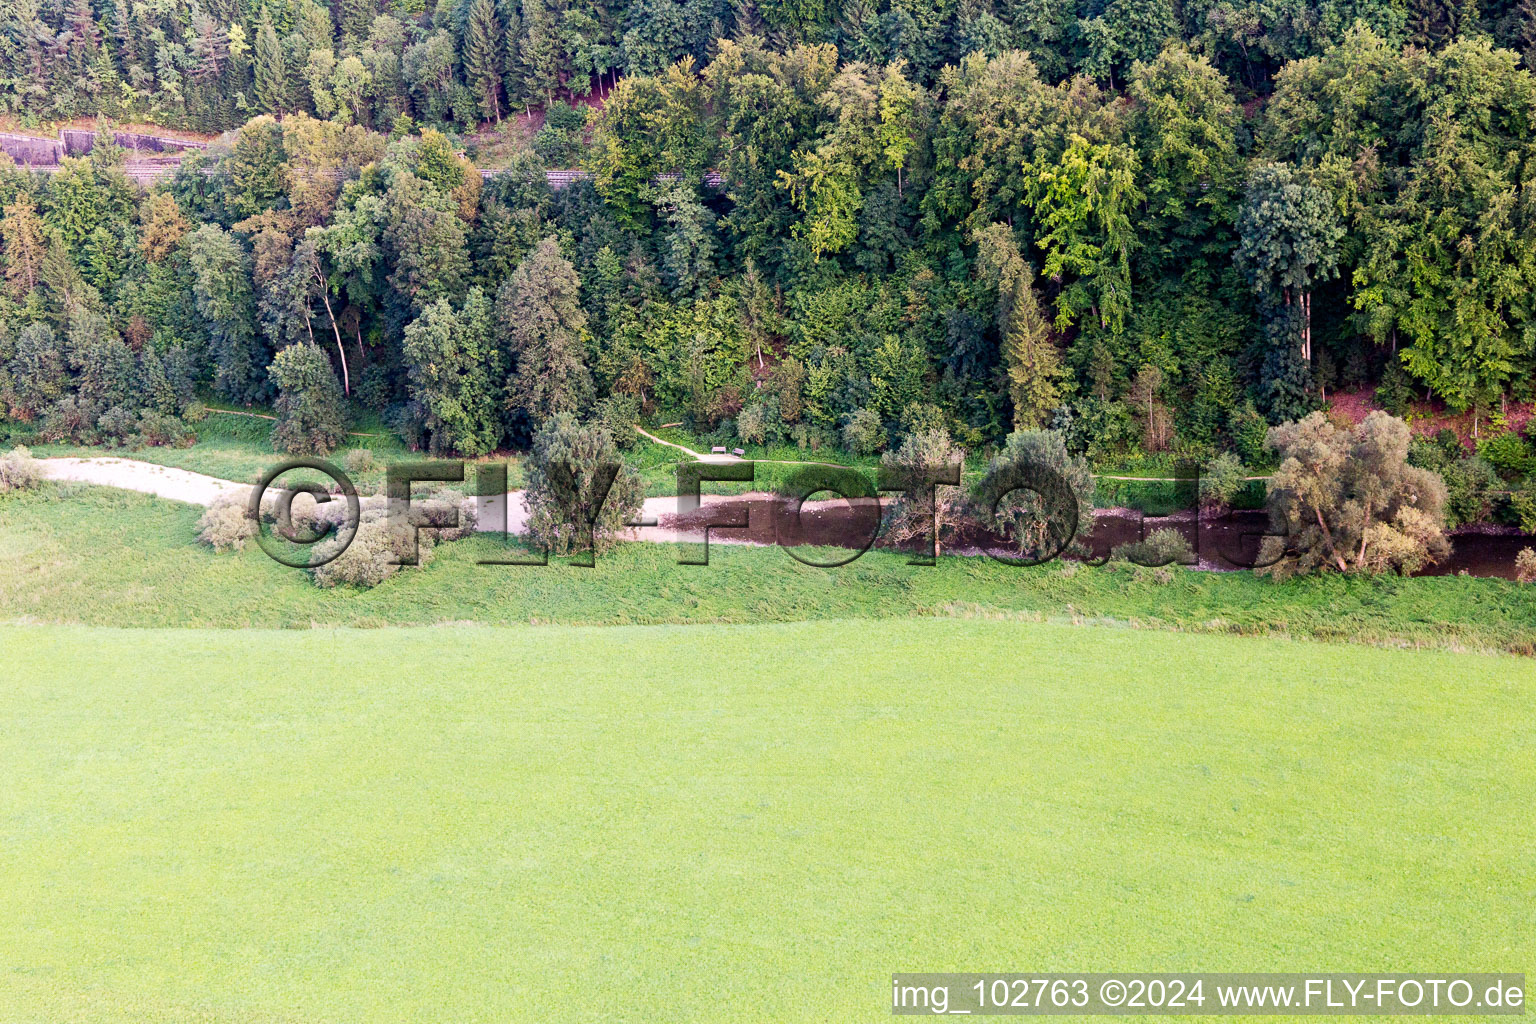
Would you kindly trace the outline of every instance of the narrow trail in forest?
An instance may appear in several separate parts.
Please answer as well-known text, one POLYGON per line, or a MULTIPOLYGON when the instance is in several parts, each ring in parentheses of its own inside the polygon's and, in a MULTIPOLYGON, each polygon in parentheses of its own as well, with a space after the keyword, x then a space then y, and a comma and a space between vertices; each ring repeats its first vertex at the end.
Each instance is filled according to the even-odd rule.
POLYGON ((709 463, 761 462, 785 465, 807 465, 826 466, 836 468, 850 468, 841 464, 813 461, 765 459, 750 459, 732 454, 713 453, 703 454, 676 443, 665 440, 647 431, 638 425, 634 425, 637 433, 655 443, 681 451, 698 461, 709 463))

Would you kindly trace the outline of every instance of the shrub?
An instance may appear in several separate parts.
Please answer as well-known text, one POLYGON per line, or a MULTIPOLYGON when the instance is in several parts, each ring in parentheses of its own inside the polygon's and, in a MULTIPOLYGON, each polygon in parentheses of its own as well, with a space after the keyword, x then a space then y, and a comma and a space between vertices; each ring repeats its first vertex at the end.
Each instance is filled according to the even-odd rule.
POLYGON ((182 420, 190 425, 200 423, 207 419, 210 411, 206 405, 200 401, 191 401, 182 411, 182 420))
POLYGON ((1242 462, 1235 455, 1225 453, 1219 455, 1204 466, 1201 471, 1199 500, 1202 511, 1212 515, 1224 515, 1246 485, 1245 472, 1242 462))
POLYGON ((861 455, 872 455, 884 450, 889 442, 887 433, 878 413, 868 408, 863 408, 849 414, 843 426, 842 435, 844 446, 851 452, 861 455))
POLYGON ((1536 491, 1518 491, 1511 493, 1508 497, 1509 509, 1519 528, 1525 533, 1536 533, 1536 491))
POLYGON ((1264 462, 1268 458, 1267 435, 1269 425, 1251 402, 1246 402, 1234 412, 1230 419, 1230 427, 1238 454, 1244 462, 1251 465, 1264 462))
POLYGON ((55 442, 95 443, 101 438, 96 428, 101 412, 98 406, 76 395, 65 395, 48 410, 39 429, 39 435, 45 440, 55 442))
POLYGON ((1111 559, 1130 562, 1147 567, 1160 567, 1171 563, 1186 564, 1196 564, 1197 558, 1191 545, 1181 532, 1168 528, 1160 528, 1153 531, 1143 540, 1115 546, 1111 552, 1111 559))
POLYGON ((1446 523, 1448 528, 1489 519, 1493 508, 1493 492, 1501 486, 1493 468, 1480 456, 1469 454, 1455 434, 1448 430, 1440 430, 1434 438, 1414 438, 1410 445, 1409 464, 1438 473, 1447 488, 1446 523))
POLYGON ((393 405, 385 411, 384 418, 386 424, 399 438, 406 447, 414 451, 422 449, 426 445, 428 433, 426 408, 417 402, 413 400, 393 405))
POLYGON ((803 400, 802 395, 806 374, 804 365, 792 356, 786 358, 774 368, 769 383, 769 388, 778 400, 780 418, 786 424, 793 425, 799 423, 803 412, 803 400))
POLYGON ((426 498, 413 501, 412 510, 419 510, 418 517, 435 521, 452 521, 449 516, 450 510, 457 510, 458 527, 450 528, 428 528, 435 542, 452 542, 464 539, 474 533, 476 525, 476 510, 477 504, 473 498, 468 498, 458 490, 446 489, 426 498))
POLYGON ((794 426, 791 431, 791 439, 800 451, 818 452, 823 448, 833 447, 835 443, 835 437, 830 431, 815 425, 801 423, 794 426))
POLYGON ((39 462, 33 458, 26 447, 17 446, 0 458, 0 494, 34 489, 42 478, 42 468, 39 462))
MULTIPOLYGON (((371 508, 361 512, 357 532, 347 550, 335 559, 310 571, 312 580, 318 587, 329 588, 344 585, 365 588, 375 587, 396 573, 401 566, 394 564, 410 551, 411 535, 409 529, 398 521, 392 522, 385 508, 371 508)), ((418 564, 425 565, 430 560, 433 544, 432 531, 420 531, 418 535, 418 564)))
POLYGON ((790 432, 781 415, 781 403, 778 396, 771 394, 744 407, 738 416, 736 423, 736 433, 740 440, 753 444, 770 445, 782 442, 790 432))
POLYGON ((130 444, 138 422, 134 412, 121 405, 114 405, 101 414, 96 423, 96 429, 104 443, 114 446, 130 444))
MULTIPOLYGON (((959 513, 965 503, 964 491, 958 486, 935 485, 930 495, 924 491, 897 494, 885 512, 887 538, 899 543, 927 537, 937 516, 939 536, 934 540, 935 552, 950 542, 959 525, 959 513)), ((946 431, 938 429, 908 436, 898 451, 882 456, 882 467, 896 480, 925 480, 944 467, 962 465, 965 453, 954 444, 946 431)))
POLYGON ((1053 422, 1062 434, 1068 450, 1077 455, 1085 454, 1098 461, 1112 461, 1138 445, 1138 431, 1136 423, 1126 406, 1119 402, 1108 402, 1089 396, 1070 406, 1059 410, 1053 416, 1053 422))
POLYGON ((1388 358, 1375 393, 1376 401, 1384 409, 1395 416, 1406 416, 1413 399, 1412 382, 1398 358, 1388 358))
POLYGON ((742 441, 752 444, 762 444, 766 442, 768 424, 766 411, 763 403, 754 403, 743 408, 736 421, 736 431, 742 441))
POLYGON ((934 404, 921 402, 913 402, 905 405, 900 418, 900 428, 903 438, 938 431, 947 432, 947 419, 942 410, 934 404))
POLYGON ((199 519, 197 539, 217 552, 223 552, 227 550, 240 550, 257 534, 258 524, 249 517, 248 510, 249 498, 243 493, 231 493, 219 496, 199 519))
POLYGON ((196 434, 178 417, 153 411, 143 411, 139 418, 136 432, 130 439, 135 446, 152 447, 190 447, 196 440, 196 434))
POLYGON ((357 475, 370 473, 378 467, 373 452, 365 448, 348 450, 343 457, 343 468, 350 474, 357 475))
POLYGON ((1536 583, 1536 551, 1530 547, 1526 547, 1519 552, 1515 561, 1516 580, 1521 583, 1536 583))
POLYGON ((1477 442, 1477 452, 1503 479, 1512 481, 1520 479, 1536 469, 1536 454, 1524 438, 1510 430, 1502 433, 1483 438, 1477 442))
POLYGON ((607 430, 616 447, 622 450, 633 448, 640 439, 634 428, 640 417, 640 401, 634 396, 616 392, 596 404, 592 423, 607 430))
POLYGON ((586 114, 584 110, 559 100, 557 100, 547 106, 545 112, 545 125, 560 131, 579 132, 584 129, 586 122, 586 114))
POLYGON ((362 371, 353 390, 353 395, 360 404, 369 409, 383 409, 390 405, 394 398, 395 390, 388 371, 378 364, 371 364, 362 371))
POLYGON ((545 113, 545 124, 535 134, 532 145, 534 152, 550 167, 564 167, 575 166, 579 157, 585 120, 584 112, 562 101, 557 100, 547 106, 545 113))
POLYGON ((1073 538, 1083 538, 1093 529, 1092 499, 1096 485, 1086 460, 1069 454, 1062 433, 1048 430, 1023 430, 1010 434, 1002 451, 990 461, 986 476, 974 487, 971 497, 977 520, 985 523, 996 501, 996 518, 986 526, 1009 533, 1020 555, 1038 559, 1062 548, 1073 538), (999 495, 998 490, 1017 481, 1009 478, 1014 472, 1022 472, 1028 481, 1053 491, 1052 480, 1060 481, 1066 492, 1043 497, 1039 491, 1021 487, 999 495))

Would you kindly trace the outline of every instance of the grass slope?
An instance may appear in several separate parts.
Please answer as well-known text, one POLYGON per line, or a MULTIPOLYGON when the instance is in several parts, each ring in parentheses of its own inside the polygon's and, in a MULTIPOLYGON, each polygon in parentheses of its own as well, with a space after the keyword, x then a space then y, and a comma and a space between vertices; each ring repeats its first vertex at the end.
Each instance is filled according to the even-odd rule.
POLYGON ((1172 583, 1159 585, 1153 570, 1080 569, 1069 576, 1060 564, 1021 570, 978 558, 943 558, 935 568, 911 567, 904 556, 874 551, 839 569, 804 567, 781 550, 712 545, 710 566, 679 566, 669 545, 629 544, 599 559, 596 568, 478 566, 476 560, 506 555, 497 542, 483 537, 440 547, 430 565, 406 571, 371 591, 316 589, 303 572, 278 565, 253 547, 239 554, 216 555, 193 542, 200 509, 131 493, 79 485, 47 485, 38 492, 0 498, 0 620, 128 626, 381 626, 451 622, 601 624, 794 621, 820 618, 934 616, 1100 619, 1198 631, 1291 634, 1332 639, 1530 650, 1536 639, 1536 589, 1501 580, 1447 577, 1428 579, 1303 579, 1279 583, 1247 573, 1222 574, 1175 570, 1172 583))
POLYGON ((1024 623, 908 619, 750 626, 266 632, 128 631, 62 627, 0 627, 0 761, 7 769, 0 795, 0 1020, 7 1021, 853 1021, 886 1017, 892 970, 1531 970, 1536 967, 1536 826, 1529 812, 1536 774, 1532 663, 1517 659, 1024 623))

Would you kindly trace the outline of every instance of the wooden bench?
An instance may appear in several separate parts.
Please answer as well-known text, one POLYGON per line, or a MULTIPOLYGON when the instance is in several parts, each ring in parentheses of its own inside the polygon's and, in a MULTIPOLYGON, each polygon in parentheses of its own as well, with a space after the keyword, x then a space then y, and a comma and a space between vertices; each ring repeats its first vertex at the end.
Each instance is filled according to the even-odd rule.
POLYGON ((727 454, 727 448, 723 446, 716 446, 711 448, 712 454, 727 454))

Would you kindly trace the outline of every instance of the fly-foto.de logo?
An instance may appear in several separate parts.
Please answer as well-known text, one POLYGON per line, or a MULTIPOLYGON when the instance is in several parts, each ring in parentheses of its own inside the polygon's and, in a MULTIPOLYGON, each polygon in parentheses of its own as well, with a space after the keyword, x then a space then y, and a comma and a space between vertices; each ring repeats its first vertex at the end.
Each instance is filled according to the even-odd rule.
MULTIPOLYGON (((962 464, 903 467, 880 466, 874 472, 822 464, 800 466, 787 480, 776 479, 773 495, 705 503, 704 483, 754 484, 757 466, 751 461, 724 463, 678 462, 674 503, 660 515, 671 519, 658 538, 677 542, 679 565, 708 565, 711 531, 745 531, 807 565, 831 569, 856 561, 882 538, 891 507, 904 508, 904 545, 914 566, 936 565, 941 535, 973 538, 976 551, 1006 565, 1035 566, 1069 555, 1099 566, 1082 541, 1093 512, 1058 469, 1025 458, 993 465, 960 502, 943 500, 961 486, 962 464), (839 507, 837 536, 830 540, 818 538, 809 505, 839 507)), ((382 515, 400 544, 391 565, 419 565, 419 532, 474 530, 482 536, 523 542, 522 556, 480 559, 481 565, 548 566, 549 552, 532 530, 517 531, 509 527, 509 508, 518 506, 521 492, 509 492, 506 463, 478 463, 473 509, 421 499, 413 485, 464 484, 467 464, 461 460, 418 461, 388 466, 383 497, 363 500, 350 476, 334 465, 319 459, 293 459, 271 468, 254 488, 245 513, 259 524, 257 542, 268 555, 288 567, 314 569, 338 558, 355 542, 364 515, 382 515), (280 482, 296 469, 321 474, 329 481, 280 482), (294 510, 300 494, 316 503, 308 516, 294 510)), ((596 535, 603 528, 622 463, 582 466, 554 459, 543 466, 543 520, 556 519, 567 550, 589 553, 584 565, 595 565, 596 535)), ((1238 534, 1236 550, 1222 549, 1220 557, 1237 568, 1263 568, 1281 556, 1262 539, 1284 537, 1255 530, 1238 534)), ((639 512, 616 523, 634 536, 659 526, 653 503, 651 516, 639 512)), ((1199 493, 1199 468, 1191 467, 1192 475, 1178 478, 1199 493)))

